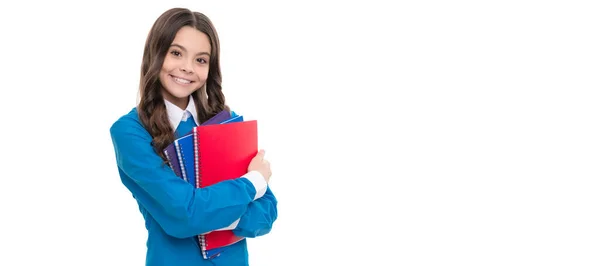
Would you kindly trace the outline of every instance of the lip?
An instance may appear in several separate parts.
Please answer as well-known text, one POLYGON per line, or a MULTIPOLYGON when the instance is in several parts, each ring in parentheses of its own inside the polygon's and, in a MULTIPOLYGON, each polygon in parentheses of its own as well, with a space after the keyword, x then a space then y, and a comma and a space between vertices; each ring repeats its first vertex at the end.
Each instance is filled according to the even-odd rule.
POLYGON ((174 82, 181 85, 189 85, 194 83, 195 81, 187 79, 169 74, 169 75, 174 82), (180 82, 176 80, 178 79, 182 79, 183 80, 190 81, 190 83, 180 83, 180 82))

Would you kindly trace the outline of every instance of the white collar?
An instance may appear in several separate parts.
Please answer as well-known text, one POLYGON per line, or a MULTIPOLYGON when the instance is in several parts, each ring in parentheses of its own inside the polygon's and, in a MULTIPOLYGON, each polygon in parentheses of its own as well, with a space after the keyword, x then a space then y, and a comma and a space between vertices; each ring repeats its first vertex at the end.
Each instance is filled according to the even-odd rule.
POLYGON ((173 130, 175 131, 182 120, 186 120, 189 116, 186 111, 190 112, 196 124, 199 125, 199 121, 197 115, 194 99, 189 95, 189 101, 187 106, 185 110, 183 110, 174 104, 165 99, 164 100, 169 120, 173 130))

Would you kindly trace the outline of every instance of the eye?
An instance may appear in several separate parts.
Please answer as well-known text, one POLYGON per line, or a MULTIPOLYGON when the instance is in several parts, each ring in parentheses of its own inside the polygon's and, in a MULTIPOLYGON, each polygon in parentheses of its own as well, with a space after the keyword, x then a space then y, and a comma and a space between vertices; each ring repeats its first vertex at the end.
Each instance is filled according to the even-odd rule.
POLYGON ((207 62, 208 61, 203 58, 198 58, 197 61, 198 62, 202 64, 206 64, 207 62))
POLYGON ((175 56, 179 56, 182 54, 178 51, 175 50, 171 51, 171 55, 172 54, 175 56))

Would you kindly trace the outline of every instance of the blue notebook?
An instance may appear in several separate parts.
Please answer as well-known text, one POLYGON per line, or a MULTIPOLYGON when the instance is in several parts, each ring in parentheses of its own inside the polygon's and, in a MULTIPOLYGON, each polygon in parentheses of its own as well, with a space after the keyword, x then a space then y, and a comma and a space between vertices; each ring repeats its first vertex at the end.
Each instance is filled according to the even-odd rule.
POLYGON ((174 141, 175 149, 177 153, 177 157, 179 161, 180 170, 182 174, 182 178, 190 183, 196 187, 195 159, 194 152, 195 154, 194 145, 193 135, 190 134, 177 139, 174 141))

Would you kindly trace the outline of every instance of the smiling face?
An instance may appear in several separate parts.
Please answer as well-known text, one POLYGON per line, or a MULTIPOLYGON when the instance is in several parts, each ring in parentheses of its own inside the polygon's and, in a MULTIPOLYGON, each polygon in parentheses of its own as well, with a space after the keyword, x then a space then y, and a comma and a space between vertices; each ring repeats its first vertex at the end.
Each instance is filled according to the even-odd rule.
POLYGON ((165 99, 183 109, 187 107, 189 95, 202 87, 206 82, 209 71, 209 63, 211 47, 209 37, 205 34, 194 28, 189 26, 183 26, 177 33, 165 57, 159 76, 162 87, 162 94, 165 99))

